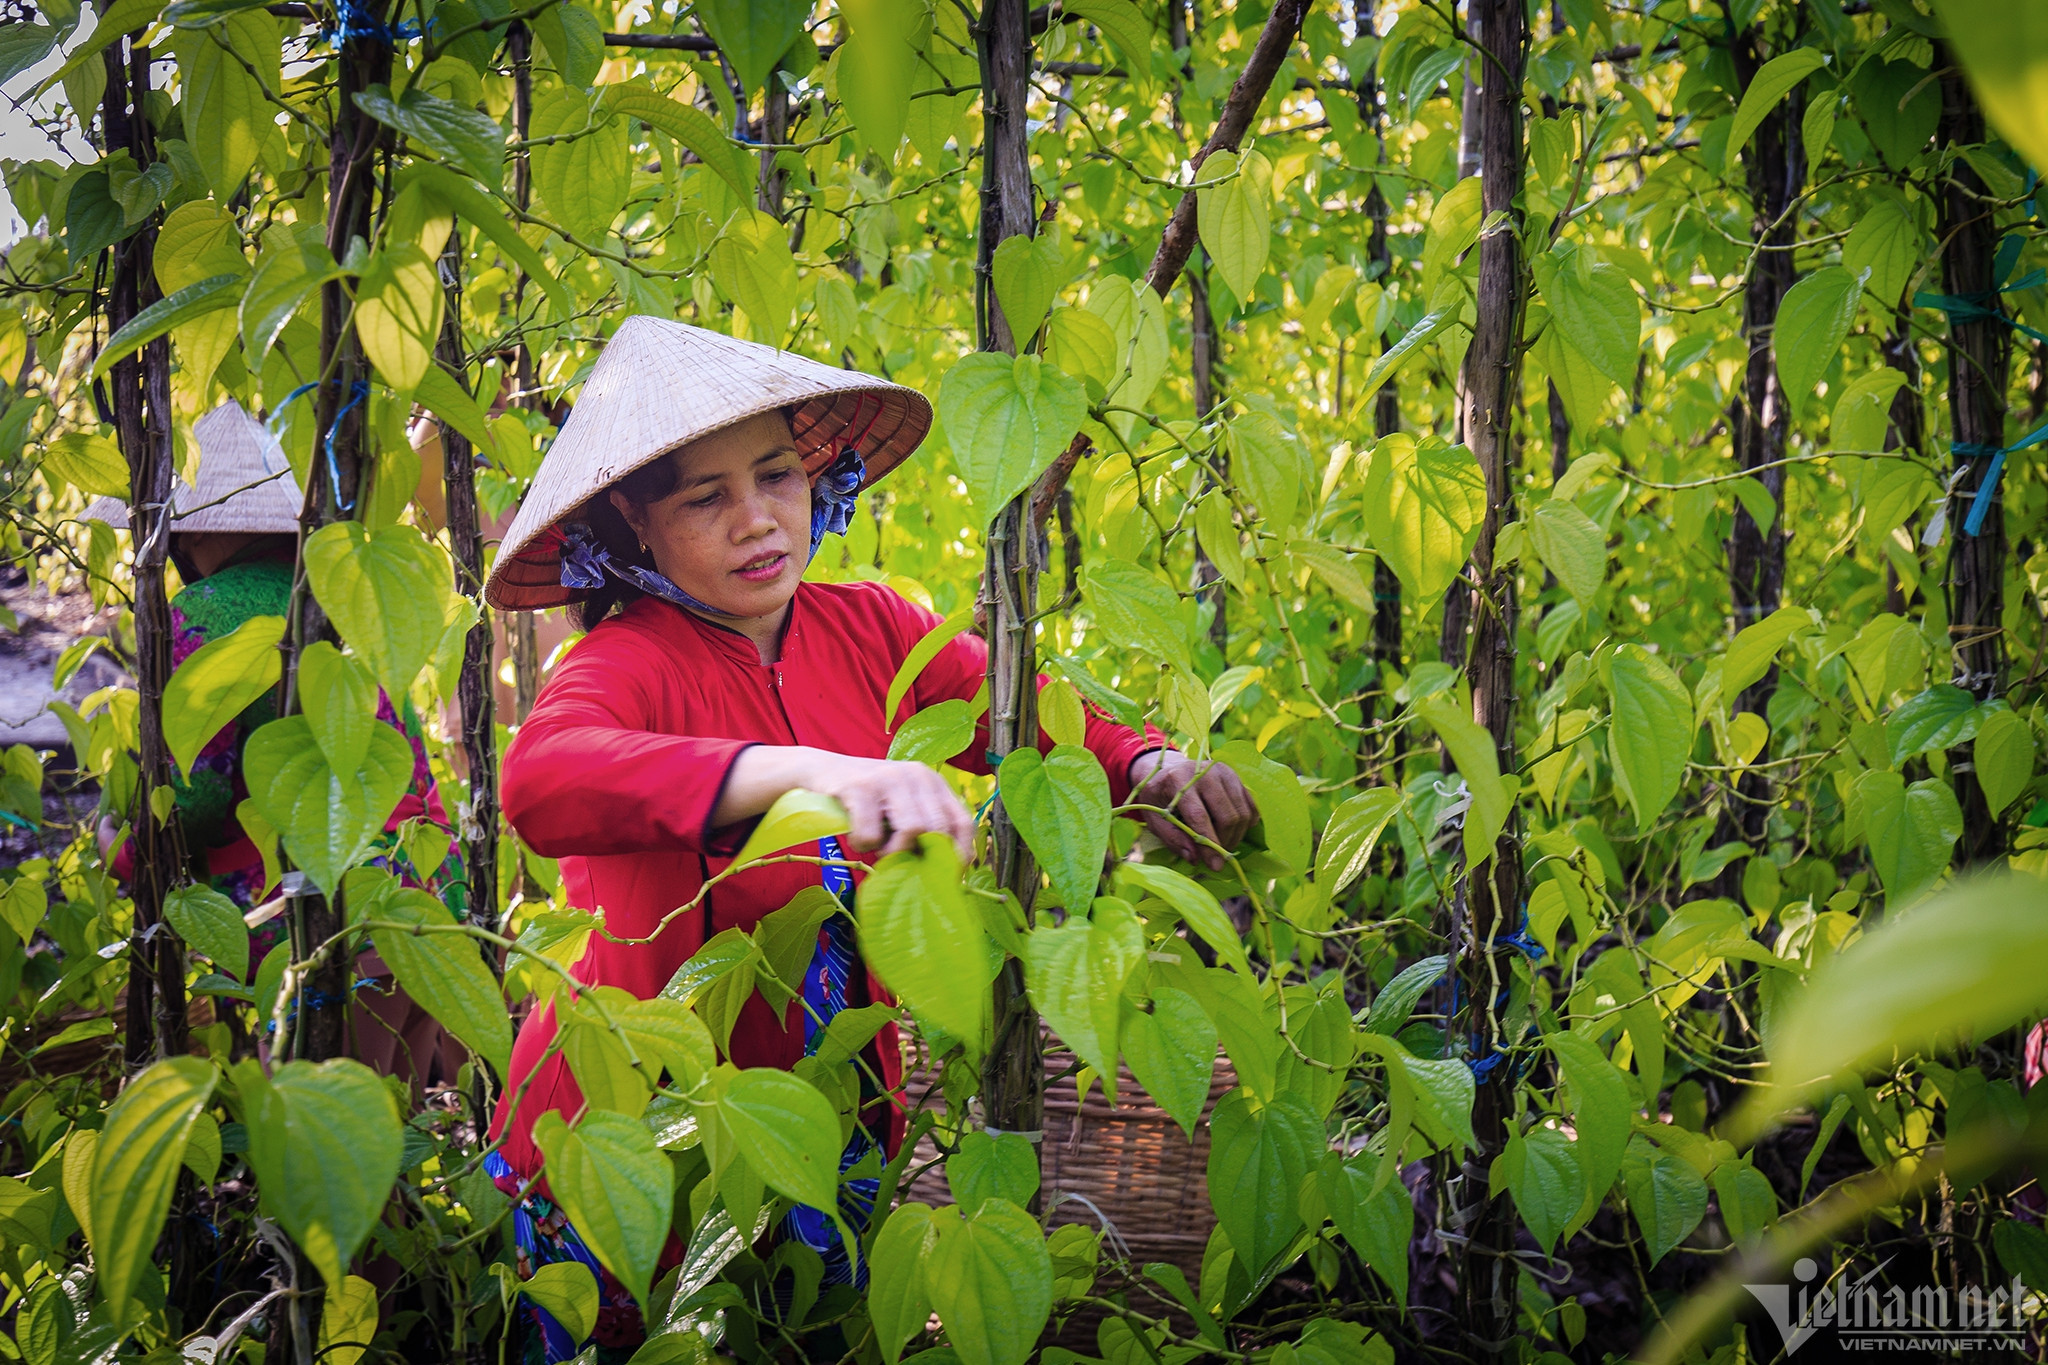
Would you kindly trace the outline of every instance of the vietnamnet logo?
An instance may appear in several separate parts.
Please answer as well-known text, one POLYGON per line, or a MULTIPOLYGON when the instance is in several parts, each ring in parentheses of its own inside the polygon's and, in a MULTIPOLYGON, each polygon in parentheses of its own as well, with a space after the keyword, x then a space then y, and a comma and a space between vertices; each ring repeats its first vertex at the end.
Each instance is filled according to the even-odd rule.
POLYGON ((1769 1315, 1781 1337, 1788 1357, 1822 1332, 1833 1330, 1842 1349, 1879 1352, 1924 1351, 1948 1354, 2024 1347, 2026 1338, 2023 1316, 2041 1307, 2037 1296, 2030 1296, 2016 1275, 2010 1285, 1986 1291, 1972 1284, 1953 1294, 1946 1285, 1878 1288, 1873 1281, 1890 1259, 1854 1280, 1844 1271, 1837 1282, 1813 1286, 1820 1269, 1812 1258, 1800 1258, 1792 1269, 1799 1288, 1781 1283, 1744 1285, 1769 1315))

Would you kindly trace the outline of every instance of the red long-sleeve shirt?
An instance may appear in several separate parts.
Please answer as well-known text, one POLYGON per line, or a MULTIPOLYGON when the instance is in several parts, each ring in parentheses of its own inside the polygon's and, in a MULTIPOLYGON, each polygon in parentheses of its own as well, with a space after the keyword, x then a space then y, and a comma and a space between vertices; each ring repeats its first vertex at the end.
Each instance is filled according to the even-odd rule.
MULTIPOLYGON (((862 757, 886 758, 890 737, 883 710, 889 684, 908 653, 940 619, 879 584, 801 584, 793 601, 779 664, 763 665, 751 640, 651 597, 601 623, 560 662, 505 757, 502 808, 527 845, 558 860, 571 903, 604 912, 611 935, 646 938, 665 915, 696 897, 704 881, 725 867, 749 826, 712 829, 712 816, 735 758, 751 744, 804 745, 862 757)), ((709 936, 733 926, 748 929, 819 878, 815 864, 779 863, 753 868, 719 885, 699 911, 676 918, 648 944, 620 944, 597 936, 574 971, 579 980, 652 998, 709 936)), ((542 1165, 530 1135, 534 1119, 553 1109, 572 1119, 583 1101, 560 1055, 541 1066, 514 1115, 510 1103, 556 1033, 553 1008, 530 1015, 516 1042, 492 1135, 506 1130, 505 1157, 525 1177, 542 1165)), ((736 1065, 791 1067, 803 1054, 802 1006, 794 1001, 780 1020, 758 993, 748 1001, 732 1034, 731 1059, 736 1065)), ((982 685, 987 647, 977 635, 960 634, 937 653, 900 705, 896 721, 944 699, 971 699, 982 685)), ((1086 743, 1107 771, 1113 801, 1128 799, 1131 761, 1166 742, 1155 730, 1140 735, 1089 709, 1086 743)), ((986 719, 953 764, 968 771, 988 773, 986 719)), ((892 1087, 901 1079, 894 1026, 877 1040, 884 1077, 892 1087)), ((900 1118, 892 1113, 890 1147, 900 1135, 900 1118)), ((887 995, 870 976, 873 999, 887 995)))

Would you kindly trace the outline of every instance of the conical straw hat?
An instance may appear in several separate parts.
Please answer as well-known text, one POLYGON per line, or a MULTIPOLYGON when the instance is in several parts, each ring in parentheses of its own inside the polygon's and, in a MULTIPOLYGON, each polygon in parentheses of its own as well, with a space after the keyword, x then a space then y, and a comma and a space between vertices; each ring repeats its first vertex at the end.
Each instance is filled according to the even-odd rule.
MULTIPOLYGON (((193 428, 200 454, 196 489, 180 479, 173 485, 171 530, 175 533, 296 533, 304 498, 283 452, 263 424, 230 399, 199 419, 193 428)), ((102 521, 120 530, 128 527, 128 505, 124 499, 102 496, 86 508, 83 519, 102 521)))
POLYGON ((539 610, 568 604, 587 595, 560 582, 559 541, 549 531, 618 479, 689 442, 751 417, 781 408, 795 408, 792 431, 813 480, 851 443, 864 459, 866 487, 880 479, 915 451, 933 422, 930 402, 913 389, 693 326, 636 314, 622 322, 585 382, 569 419, 550 447, 492 567, 484 592, 490 606, 510 610, 539 610))

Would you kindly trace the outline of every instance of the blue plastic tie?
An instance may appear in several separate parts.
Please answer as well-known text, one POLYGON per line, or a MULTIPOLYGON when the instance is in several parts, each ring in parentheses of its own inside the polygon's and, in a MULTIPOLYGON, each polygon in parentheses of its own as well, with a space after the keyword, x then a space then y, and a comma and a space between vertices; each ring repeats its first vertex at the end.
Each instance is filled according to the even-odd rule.
POLYGON ((343 420, 353 409, 367 398, 370 389, 367 381, 358 379, 352 384, 350 398, 335 415, 331 422, 324 442, 331 486, 337 501, 337 507, 344 514, 352 513, 356 505, 353 498, 344 503, 340 501, 341 480, 335 448, 335 439, 343 420))

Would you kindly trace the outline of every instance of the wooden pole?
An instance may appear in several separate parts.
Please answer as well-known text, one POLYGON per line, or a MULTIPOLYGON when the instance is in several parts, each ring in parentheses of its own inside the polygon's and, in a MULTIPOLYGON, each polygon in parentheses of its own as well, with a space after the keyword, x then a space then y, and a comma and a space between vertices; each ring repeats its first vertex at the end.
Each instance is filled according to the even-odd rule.
MULTIPOLYGON (((1775 511, 1770 529, 1761 528, 1739 500, 1726 550, 1734 628, 1739 630, 1768 616, 1781 606, 1788 534, 1784 522, 1784 457, 1790 422, 1789 405, 1779 386, 1772 343, 1779 304, 1796 279, 1793 248, 1798 233, 1791 209, 1806 180, 1806 162, 1800 129, 1804 111, 1804 93, 1797 87, 1764 118, 1744 154, 1754 238, 1760 247, 1744 290, 1744 333, 1747 357, 1742 390, 1729 405, 1734 460, 1769 491, 1775 511)), ((1771 793, 1770 778, 1752 768, 1742 775, 1719 817, 1716 842, 1738 841, 1761 852, 1771 793)), ((1736 71, 1746 89, 1764 63, 1757 27, 1748 28, 1735 39, 1732 49, 1736 71)), ((1776 664, 1729 703, 1731 714, 1749 711, 1765 715, 1778 680, 1776 664)), ((1717 884, 1718 893, 1739 900, 1743 865, 1739 860, 1723 873, 1717 884)))
MULTIPOLYGON (((499 811, 494 682, 492 677, 493 631, 483 596, 483 544, 476 490, 475 454, 469 440, 445 421, 437 423, 444 456, 444 492, 456 590, 475 604, 479 617, 466 636, 457 687, 462 741, 468 772, 468 797, 455 817, 468 883, 468 919, 473 925, 497 931, 497 872, 499 811)), ((462 238, 459 226, 452 230, 439 266, 447 301, 435 359, 468 388, 460 319, 462 238)), ((496 968, 496 953, 485 954, 496 968)))
MULTIPOLYGON (((1036 222, 1026 122, 1030 46, 1028 0, 988 0, 976 29, 984 108, 983 170, 976 269, 980 349, 1014 355, 1018 349, 992 285, 992 261, 996 247, 1009 237, 1032 234, 1036 222)), ((1037 742, 1035 614, 1037 571, 1030 492, 1026 491, 1001 510, 989 528, 983 588, 988 640, 989 754, 992 761, 1037 742)), ((1037 1134, 1042 1128, 1044 1062, 1037 1018, 1026 993, 1021 962, 1007 960, 994 985, 994 1040, 982 1073, 982 1101, 988 1125, 1003 1130, 1037 1134)), ((998 884, 1018 897, 1028 923, 1033 919, 1039 873, 1034 859, 999 798, 992 808, 994 865, 998 884)))
MULTIPOLYGON (((1524 0, 1472 0, 1472 17, 1479 31, 1477 112, 1483 220, 1500 225, 1481 234, 1474 338, 1465 357, 1462 390, 1465 437, 1485 477, 1488 504, 1469 564, 1471 637, 1466 668, 1474 720, 1491 734, 1501 773, 1515 771, 1515 695, 1516 570, 1495 563, 1495 543, 1502 528, 1516 519, 1517 456, 1511 430, 1519 392, 1521 323, 1526 297, 1516 201, 1523 183, 1522 85, 1528 40, 1524 0)), ((1499 1359, 1512 1353, 1517 1302, 1516 1213, 1505 1193, 1490 1190, 1488 1168, 1504 1145, 1513 1102, 1512 1066, 1496 1063, 1479 1080, 1473 1115, 1477 1147, 1469 1154, 1454 1190, 1466 1237, 1458 1258, 1467 1342, 1480 1358, 1499 1359)), ((1469 869, 1458 886, 1463 932, 1454 939, 1466 1003, 1458 1029, 1481 1042, 1477 1066, 1502 1045, 1493 1006, 1508 982, 1499 939, 1517 931, 1522 903, 1522 857, 1518 831, 1510 819, 1484 869, 1469 869)))
MULTIPOLYGON (((111 366, 107 387, 118 443, 129 465, 138 694, 139 779, 132 827, 135 871, 130 883, 133 906, 124 1060, 131 1073, 187 1049, 184 947, 162 917, 166 896, 186 876, 183 844, 172 807, 173 767, 163 728, 162 698, 171 674, 172 624, 165 579, 171 525, 169 503, 175 480, 170 387, 169 339, 161 337, 111 366)), ((137 34, 115 42, 101 54, 108 77, 102 101, 103 135, 107 152, 128 151, 140 167, 155 161, 155 143, 146 113, 152 55, 137 34)), ((152 267, 157 221, 154 214, 115 249, 108 307, 109 335, 161 298, 152 267)))
MULTIPOLYGON (((1992 453, 2004 446, 2011 335, 2000 319, 1983 316, 1950 316, 1948 334, 1948 390, 1958 478, 1950 488, 1946 531, 1949 551, 1946 580, 1954 684, 1983 702, 2000 695, 2004 660, 2002 616, 2007 553, 2001 491, 1993 488, 1987 511, 1973 535, 1967 524, 1992 464, 1992 453)), ((1998 241, 1989 192, 1969 162, 1956 156, 1945 176, 1938 205, 1945 294, 1973 300, 1997 299, 1996 256, 1998 241)), ((2004 850, 1976 774, 1969 745, 1950 750, 1949 759, 1965 827, 1956 853, 1958 865, 1982 864, 2004 850)), ((1944 147, 1979 144, 1985 140, 1985 121, 1954 59, 1944 52, 1939 138, 1944 147)))

